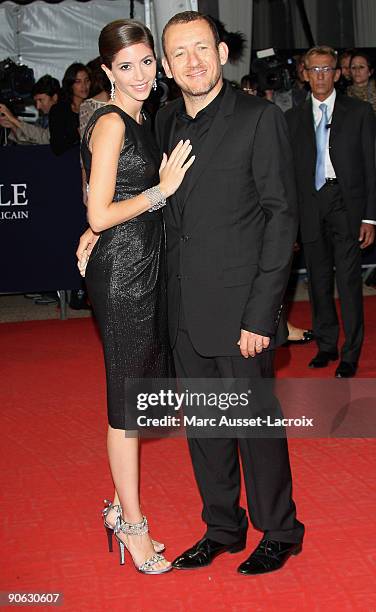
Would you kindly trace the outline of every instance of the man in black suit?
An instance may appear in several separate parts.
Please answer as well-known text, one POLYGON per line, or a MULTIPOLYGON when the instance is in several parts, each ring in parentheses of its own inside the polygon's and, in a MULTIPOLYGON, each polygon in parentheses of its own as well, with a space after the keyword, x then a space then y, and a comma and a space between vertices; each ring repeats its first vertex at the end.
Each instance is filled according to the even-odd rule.
POLYGON ((318 346, 318 353, 310 362, 309 367, 316 368, 326 367, 330 361, 338 359, 338 344, 339 326, 334 299, 334 265, 340 300, 345 339, 341 352, 341 359, 336 371, 336 377, 352 377, 356 372, 364 334, 361 265, 361 249, 368 247, 374 241, 374 225, 376 221, 375 126, 375 120, 371 106, 367 103, 337 93, 334 86, 342 74, 337 66, 337 54, 332 48, 324 46, 310 49, 305 56, 305 78, 311 84, 311 97, 300 106, 287 112, 286 117, 289 126, 293 148, 297 183, 301 233, 308 275, 314 331, 318 346))
MULTIPOLYGON (((193 11, 174 16, 165 27, 163 35, 164 67, 169 78, 173 77, 182 91, 183 97, 160 110, 156 119, 156 132, 162 150, 168 154, 180 139, 190 138, 196 160, 181 187, 171 199, 165 210, 168 258, 169 331, 178 376, 184 378, 240 377, 245 378, 273 377, 273 348, 286 339, 286 330, 280 319, 283 297, 288 278, 297 222, 292 158, 283 114, 277 107, 259 98, 245 95, 223 82, 221 65, 226 63, 228 50, 210 19, 193 11)), ((238 551, 244 549, 248 524, 245 510, 239 506, 240 484, 239 449, 243 467, 250 518, 254 526, 265 533, 259 546, 237 570, 244 574, 257 574, 279 569, 291 555, 300 551, 304 527, 296 518, 286 438, 216 439, 189 438, 189 446, 196 478, 203 501, 203 518, 207 525, 207 532, 201 540, 175 560, 174 568, 191 569, 207 565, 220 553, 238 551)))

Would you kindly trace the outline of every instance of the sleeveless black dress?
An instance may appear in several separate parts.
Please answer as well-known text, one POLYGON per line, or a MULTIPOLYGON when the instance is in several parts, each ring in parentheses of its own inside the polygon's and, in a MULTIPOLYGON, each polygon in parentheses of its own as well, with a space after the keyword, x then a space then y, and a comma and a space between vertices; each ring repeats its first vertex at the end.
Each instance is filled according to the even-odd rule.
MULTIPOLYGON (((104 349, 107 386, 108 418, 110 426, 117 429, 127 429, 127 419, 131 408, 125 398, 125 380, 131 378, 167 378, 173 374, 172 358, 168 341, 165 265, 165 236, 162 212, 159 210, 151 213, 147 212, 102 232, 91 254, 86 271, 86 280, 90 301, 99 326, 104 349)), ((159 182, 160 155, 152 134, 149 120, 145 120, 141 125, 115 105, 107 105, 94 112, 86 128, 81 147, 82 158, 88 181, 90 176, 91 156, 88 144, 92 130, 99 117, 110 112, 117 112, 125 122, 125 142, 120 154, 113 201, 119 201, 134 197, 159 182)))

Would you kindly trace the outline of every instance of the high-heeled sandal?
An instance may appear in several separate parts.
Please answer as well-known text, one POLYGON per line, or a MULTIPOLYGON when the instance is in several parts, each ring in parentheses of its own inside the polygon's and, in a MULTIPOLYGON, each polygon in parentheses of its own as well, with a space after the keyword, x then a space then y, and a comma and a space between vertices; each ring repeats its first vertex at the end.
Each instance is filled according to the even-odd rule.
MULTIPOLYGON (((144 516, 142 520, 138 523, 128 523, 123 521, 117 524, 114 533, 119 545, 120 559, 120 564, 125 565, 125 548, 130 552, 127 546, 119 536, 118 533, 122 532, 127 535, 135 536, 141 536, 149 532, 147 518, 144 516)), ((172 570, 172 565, 159 569, 152 569, 159 561, 165 561, 164 556, 158 553, 154 553, 152 556, 139 566, 136 565, 131 554, 134 565, 138 571, 144 574, 160 574, 168 572, 172 570)))
MULTIPOLYGON (((120 504, 114 504, 110 501, 105 499, 104 502, 106 505, 102 511, 102 515, 105 529, 107 534, 109 552, 113 552, 113 538, 114 530, 119 528, 122 518, 122 509, 120 504), (113 509, 116 513, 115 525, 113 526, 108 523, 106 519, 108 514, 113 509)), ((156 553, 162 553, 165 549, 165 545, 157 541, 151 539, 152 544, 156 553)))

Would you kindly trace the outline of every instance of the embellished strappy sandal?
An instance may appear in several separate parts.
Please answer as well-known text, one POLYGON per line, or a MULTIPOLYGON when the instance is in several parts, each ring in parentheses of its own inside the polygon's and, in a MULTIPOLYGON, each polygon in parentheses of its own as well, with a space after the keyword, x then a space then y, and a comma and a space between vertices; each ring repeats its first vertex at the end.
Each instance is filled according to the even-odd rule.
MULTIPOLYGON (((122 509, 120 504, 114 504, 110 501, 105 499, 104 502, 105 506, 102 512, 103 521, 107 536, 108 542, 108 546, 109 552, 113 552, 113 537, 114 531, 119 529, 120 524, 122 520, 122 509), (113 526, 108 523, 106 519, 108 514, 113 509, 116 513, 115 525, 113 526)), ((151 539, 152 544, 156 553, 162 553, 165 549, 165 545, 155 540, 151 539)))
MULTIPOLYGON (((142 520, 138 523, 128 523, 123 521, 117 524, 116 528, 114 529, 114 533, 119 545, 120 559, 120 564, 125 565, 125 548, 130 552, 127 546, 120 538, 118 534, 120 532, 132 536, 141 536, 149 532, 147 518, 144 516, 142 520)), ((154 566, 161 561, 165 561, 164 556, 158 553, 156 553, 139 566, 135 565, 136 569, 143 574, 162 574, 172 570, 172 564, 162 569, 156 569, 154 566)))

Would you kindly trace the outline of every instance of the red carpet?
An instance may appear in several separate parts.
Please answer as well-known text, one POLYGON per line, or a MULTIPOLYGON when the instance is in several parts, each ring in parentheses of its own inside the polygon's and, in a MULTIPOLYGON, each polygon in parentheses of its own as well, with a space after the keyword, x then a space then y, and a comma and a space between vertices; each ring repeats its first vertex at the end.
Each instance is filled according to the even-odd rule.
MULTIPOLYGON (((63 610, 126 611, 232 611, 369 611, 376 610, 375 473, 375 442, 366 439, 290 440, 290 451, 299 516, 307 528, 303 554, 290 560, 285 570, 255 578, 236 575, 235 570, 259 539, 259 534, 250 528, 247 551, 234 555, 224 555, 209 567, 195 572, 175 572, 162 576, 144 576, 137 573, 128 559, 127 567, 119 567, 117 553, 107 554, 105 534, 99 518, 102 499, 113 494, 106 462, 105 435, 104 375, 100 345, 91 319, 78 319, 62 322, 55 320, 1 325, 2 421, 1 467, 2 471, 2 561, 0 591, 64 592, 63 610)), ((185 440, 151 440, 143 444, 143 470, 142 487, 143 509, 150 519, 152 534, 166 543, 170 559, 201 537, 200 502, 193 478, 185 440)), ((305 367, 315 351, 313 344, 278 351, 279 375, 305 377, 315 373, 305 367)), ((367 332, 359 376, 374 377, 376 372, 375 346, 376 342, 376 298, 365 299, 367 332)), ((296 303, 292 312, 293 324, 308 326, 310 321, 308 303, 296 303)), ((318 375, 333 377, 334 365, 318 375)))

